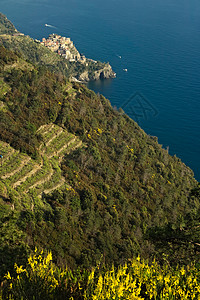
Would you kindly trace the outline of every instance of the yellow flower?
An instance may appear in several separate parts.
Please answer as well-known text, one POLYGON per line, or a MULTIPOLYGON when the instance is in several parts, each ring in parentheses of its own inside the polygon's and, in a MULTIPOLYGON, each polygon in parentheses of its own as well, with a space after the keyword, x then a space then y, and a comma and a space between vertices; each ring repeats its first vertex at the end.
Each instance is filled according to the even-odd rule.
POLYGON ((170 279, 168 274, 166 277, 164 277, 165 284, 170 283, 170 279))
POLYGON ((139 262, 140 262, 140 257, 139 254, 136 260, 139 262))
POLYGON ((88 280, 89 282, 93 280, 94 276, 94 271, 93 269, 88 278, 88 280))
POLYGON ((184 273, 186 273, 184 268, 182 267, 180 271, 182 276, 186 274, 184 273))
POLYGON ((101 293, 103 284, 103 278, 101 274, 99 277, 99 279, 97 285, 97 292, 100 293, 101 293))
POLYGON ((9 280, 11 279, 11 276, 9 271, 4 277, 9 280))
POLYGON ((100 134, 102 134, 103 130, 99 128, 97 129, 100 134))
POLYGON ((50 252, 48 252, 48 254, 45 260, 46 265, 48 265, 52 260, 52 253, 50 252))
POLYGON ((19 274, 27 271, 26 270, 25 268, 24 270, 22 266, 18 267, 16 263, 15 265, 16 273, 19 274))
POLYGON ((163 282, 163 277, 160 273, 157 278, 157 280, 161 282, 162 280, 163 282))

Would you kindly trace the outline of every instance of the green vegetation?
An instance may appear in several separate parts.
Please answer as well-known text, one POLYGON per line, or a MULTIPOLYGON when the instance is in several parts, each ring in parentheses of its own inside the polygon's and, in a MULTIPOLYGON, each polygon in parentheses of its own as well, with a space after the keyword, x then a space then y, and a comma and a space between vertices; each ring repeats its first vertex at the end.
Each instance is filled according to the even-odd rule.
POLYGON ((9 271, 5 276, 6 280, 3 285, 2 292, 2 299, 23 299, 36 299, 40 300, 51 299, 59 299, 106 300, 110 299, 121 300, 139 300, 150 299, 154 300, 181 299, 199 299, 200 291, 200 285, 199 268, 194 265, 172 268, 165 264, 162 268, 155 260, 150 265, 139 257, 130 261, 126 264, 122 265, 117 268, 112 267, 108 269, 100 263, 91 270, 77 269, 73 271, 67 268, 61 269, 55 266, 52 262, 52 255, 50 251, 45 257, 42 250, 41 254, 36 248, 34 255, 29 257, 26 267, 15 265, 15 269, 12 276, 9 271))
POLYGON ((31 38, 29 36, 25 36, 17 31, 14 26, 4 15, 0 13, 0 44, 6 48, 13 51, 18 53, 22 58, 40 66, 47 66, 52 71, 58 73, 61 78, 63 74, 68 78, 75 77, 79 78, 79 77, 83 72, 88 71, 90 80, 95 80, 95 71, 100 70, 107 66, 107 64, 99 62, 95 63, 91 61, 88 61, 88 65, 84 65, 79 62, 71 62, 63 58, 62 57, 36 42, 31 38))
MULTIPOLYGON (((91 271, 80 271, 85 268, 92 269, 99 261, 111 268, 139 255, 152 263, 154 256, 161 264, 182 265, 190 265, 193 260, 200 263, 200 238, 199 234, 200 222, 200 188, 193 176, 193 172, 175 156, 171 157, 158 143, 156 138, 149 136, 121 110, 114 110, 107 99, 89 90, 83 85, 69 82, 61 73, 52 73, 48 66, 40 66, 24 60, 23 55, 0 46, 0 153, 3 157, 0 162, 0 262, 1 266, 0 275, 2 280, 6 272, 12 272, 14 262, 25 265, 27 257, 34 251, 35 247, 52 252, 55 264, 60 268, 67 265, 75 270, 79 267, 80 281, 86 284, 88 279, 82 279, 81 275, 91 271)), ((107 268, 102 275, 98 274, 92 285, 91 290, 84 286, 83 290, 77 290, 77 279, 74 285, 78 293, 89 292, 90 298, 98 294, 97 288, 100 276, 107 276, 107 268)), ((160 298, 167 285, 159 285, 155 288, 160 298)), ((144 291, 149 291, 143 280, 141 293, 136 296, 145 298, 144 291)), ((167 276, 156 264, 156 274, 162 273, 163 278, 167 276)), ((183 288, 185 276, 180 283, 183 294, 188 292, 183 288)), ((102 299, 108 291, 106 286, 102 287, 102 299)), ((191 268, 188 272, 192 274, 197 271, 191 268)), ((169 288, 175 284, 172 278, 169 288)), ((137 287, 142 282, 138 278, 137 287)), ((114 274, 118 277, 117 268, 114 274)), ((170 275, 174 271, 167 270, 170 275)))
POLYGON ((1 22, 0 29, 0 34, 12 34, 16 32, 16 30, 13 24, 1 13, 0 14, 0 18, 1 22))

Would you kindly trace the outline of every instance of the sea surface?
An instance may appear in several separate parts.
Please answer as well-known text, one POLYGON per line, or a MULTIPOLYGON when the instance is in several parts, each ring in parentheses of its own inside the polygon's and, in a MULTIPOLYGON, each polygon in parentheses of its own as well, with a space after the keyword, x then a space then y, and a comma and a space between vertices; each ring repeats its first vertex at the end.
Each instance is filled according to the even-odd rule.
POLYGON ((91 58, 110 63, 117 74, 117 79, 93 82, 89 83, 88 87, 102 94, 110 100, 113 106, 121 107, 149 134, 158 137, 159 142, 164 148, 168 147, 170 154, 179 156, 184 163, 193 169, 196 179, 200 181, 200 7, 199 0, 110 0, 0 0, 0 11, 5 14, 14 24, 18 30, 34 38, 40 39, 47 36, 51 33, 56 33, 71 38, 80 52, 91 58), (53 27, 44 27, 45 22, 53 27))

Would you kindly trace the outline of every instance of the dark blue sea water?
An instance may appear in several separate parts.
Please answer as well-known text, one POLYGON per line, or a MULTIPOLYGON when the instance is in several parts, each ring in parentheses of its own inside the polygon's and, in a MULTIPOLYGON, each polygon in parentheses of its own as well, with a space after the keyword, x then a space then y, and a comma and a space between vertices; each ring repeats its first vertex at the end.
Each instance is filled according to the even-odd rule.
POLYGON ((110 62, 117 75, 116 79, 89 83, 89 87, 109 98, 113 106, 122 107, 130 116, 134 118, 147 133, 158 137, 159 142, 165 147, 169 146, 169 151, 172 155, 176 154, 184 162, 194 170, 195 176, 200 181, 200 34, 200 7, 199 0, 120 0, 4 0, 0 0, 0 11, 5 14, 14 23, 18 30, 35 38, 39 39, 53 32, 69 37, 73 40, 79 51, 83 53, 88 57, 110 62), (56 28, 44 27, 45 23, 55 26, 56 28))

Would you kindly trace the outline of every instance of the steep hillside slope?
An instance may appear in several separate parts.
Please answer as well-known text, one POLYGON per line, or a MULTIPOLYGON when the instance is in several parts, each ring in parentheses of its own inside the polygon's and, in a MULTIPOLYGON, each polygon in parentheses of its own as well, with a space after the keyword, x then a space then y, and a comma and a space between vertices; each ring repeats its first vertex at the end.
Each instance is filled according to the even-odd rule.
POLYGON ((17 31, 12 23, 8 20, 6 16, 4 16, 1 12, 0 14, 0 34, 13 34, 17 32, 17 31))
MULTIPOLYGON (((59 164, 65 154, 70 152, 82 146, 82 141, 62 128, 53 124, 42 126, 37 131, 41 136, 43 141, 39 147, 37 160, 34 160, 29 156, 20 152, 15 150, 6 143, 0 141, 0 152, 3 157, 0 172, 0 176, 3 181, 4 185, 2 197, 4 195, 7 186, 10 187, 12 192, 15 192, 16 196, 23 199, 31 193, 38 196, 44 193, 48 193, 64 185, 65 181, 61 174, 61 170, 59 164)), ((14 209, 14 202, 12 205, 12 209, 14 209)))
POLYGON ((67 60, 47 48, 31 38, 17 31, 14 26, 4 15, 0 13, 0 44, 6 48, 14 51, 20 54, 23 59, 28 60, 35 64, 41 65, 45 65, 54 72, 64 74, 68 78, 72 80, 76 79, 89 81, 90 80, 97 80, 102 76, 106 78, 114 78, 115 74, 112 69, 109 63, 96 62, 91 59, 87 59, 87 63, 84 64, 78 61, 73 61, 67 60))
MULTIPOLYGON (((140 253, 144 257, 151 257, 157 254, 162 258, 162 252, 166 255, 170 253, 169 248, 173 251, 173 240, 165 239, 165 247, 160 246, 167 233, 172 231, 177 241, 177 233, 183 233, 199 224, 199 188, 191 170, 175 156, 171 157, 158 143, 156 138, 149 136, 121 110, 117 111, 112 108, 109 101, 89 90, 83 85, 68 82, 65 77, 51 73, 48 68, 35 66, 17 54, 0 47, 0 150, 1 159, 0 172, 0 251, 1 275, 8 270, 14 261, 21 263, 26 256, 35 246, 52 250, 58 265, 94 265, 98 261, 117 264, 140 253)), ((198 247, 189 250, 185 242, 184 251, 177 250, 176 260, 189 259, 191 251, 199 259, 198 247)), ((198 235, 189 234, 190 245, 198 244, 198 235)))

